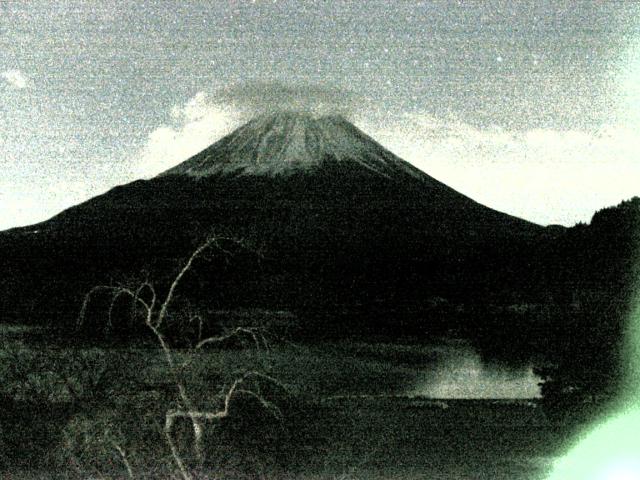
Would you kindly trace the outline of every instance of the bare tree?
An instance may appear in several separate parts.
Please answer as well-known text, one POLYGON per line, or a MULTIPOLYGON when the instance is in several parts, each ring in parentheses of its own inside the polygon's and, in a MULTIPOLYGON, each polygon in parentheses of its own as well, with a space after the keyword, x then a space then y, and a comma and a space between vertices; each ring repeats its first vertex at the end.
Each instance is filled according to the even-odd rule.
MULTIPOLYGON (((222 247, 222 241, 236 241, 232 239, 210 236, 206 241, 196 248, 172 280, 165 296, 161 298, 153 282, 149 278, 133 286, 119 285, 102 285, 93 287, 85 296, 78 319, 78 327, 85 322, 87 310, 94 296, 100 292, 107 293, 110 299, 106 320, 108 327, 113 327, 114 308, 122 298, 128 298, 132 306, 132 316, 136 319, 141 319, 145 326, 151 331, 161 350, 170 380, 177 390, 177 408, 166 408, 164 421, 163 432, 174 463, 183 480, 193 480, 192 470, 182 456, 174 440, 174 427, 177 420, 184 419, 190 423, 193 436, 193 450, 199 466, 202 466, 204 458, 203 435, 207 424, 219 421, 229 416, 232 403, 237 397, 244 396, 253 398, 268 412, 279 419, 282 415, 278 406, 259 393, 255 387, 261 382, 267 382, 284 388, 276 379, 264 373, 255 370, 245 371, 220 393, 220 407, 215 410, 200 408, 198 402, 193 399, 181 374, 186 365, 195 358, 195 354, 211 346, 222 343, 236 337, 249 339, 258 350, 269 350, 269 344, 264 329, 260 327, 236 327, 217 336, 203 336, 203 320, 201 316, 193 313, 188 316, 188 321, 197 324, 197 339, 194 345, 188 349, 186 360, 177 355, 177 349, 172 346, 165 333, 171 309, 182 281, 187 274, 192 270, 197 259, 214 249, 225 255, 231 254, 222 247)), ((122 447, 114 444, 130 477, 133 478, 133 470, 122 447)))

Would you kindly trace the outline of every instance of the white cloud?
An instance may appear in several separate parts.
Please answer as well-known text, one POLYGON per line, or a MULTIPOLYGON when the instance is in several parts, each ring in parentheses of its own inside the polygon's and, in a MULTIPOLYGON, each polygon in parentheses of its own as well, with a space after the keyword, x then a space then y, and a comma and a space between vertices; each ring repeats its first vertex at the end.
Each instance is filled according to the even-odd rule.
POLYGON ((239 125, 245 115, 236 109, 215 104, 205 92, 200 92, 183 105, 174 107, 171 112, 173 124, 158 127, 149 134, 147 142, 139 156, 140 160, 134 165, 133 174, 138 178, 150 178, 189 158, 213 143, 239 125))
POLYGON ((0 77, 8 84, 12 87, 18 89, 25 89, 29 83, 28 79, 22 71, 15 69, 11 69, 0 73, 0 77))
POLYGON ((480 129, 456 120, 438 120, 426 114, 407 114, 385 122, 370 123, 363 119, 357 122, 369 134, 395 153, 444 183, 488 206, 542 224, 557 224, 571 225, 579 221, 588 222, 595 211, 640 194, 640 143, 633 128, 624 126, 605 126, 597 131, 534 129, 522 132, 511 132, 497 128, 480 129))

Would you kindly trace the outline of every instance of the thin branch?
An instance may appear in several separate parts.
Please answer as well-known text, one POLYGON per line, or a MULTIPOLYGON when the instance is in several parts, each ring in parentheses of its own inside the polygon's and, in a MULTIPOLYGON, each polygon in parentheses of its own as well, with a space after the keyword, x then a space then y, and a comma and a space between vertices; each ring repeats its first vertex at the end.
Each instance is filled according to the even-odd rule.
POLYGON ((83 324, 90 301, 94 294, 100 291, 112 291, 116 287, 110 286, 101 285, 99 286, 95 286, 89 290, 89 291, 85 296, 78 316, 77 325, 79 327, 83 324))
POLYGON ((232 338, 241 334, 248 334, 252 339, 257 349, 260 350, 262 344, 260 340, 268 347, 266 340, 262 334, 258 335, 260 328, 246 327, 238 327, 225 334, 214 337, 209 337, 198 342, 195 347, 196 350, 200 349, 209 344, 219 343, 232 338))
POLYGON ((191 314, 189 318, 189 323, 197 322, 198 330, 197 336, 197 340, 199 343, 202 339, 202 335, 204 322, 200 314, 191 314))
POLYGON ((271 412, 276 419, 282 419, 282 411, 272 402, 270 402, 260 395, 250 390, 242 389, 237 389, 235 394, 244 394, 252 397, 259 401, 263 408, 268 411, 271 412))
POLYGON ((198 419, 210 421, 215 420, 219 420, 228 417, 230 410, 233 398, 240 394, 248 395, 258 400, 260 404, 270 411, 277 412, 276 416, 280 417, 280 409, 260 395, 250 390, 238 387, 252 377, 258 377, 268 379, 277 385, 281 385, 280 383, 268 376, 255 372, 248 372, 240 378, 235 380, 227 391, 224 397, 224 405, 222 410, 214 411, 187 410, 179 409, 170 410, 166 413, 167 425, 172 426, 175 419, 180 418, 198 419))
MULTIPOLYGON (((121 287, 116 289, 112 297, 108 311, 107 331, 110 331, 113 327, 113 323, 112 319, 113 311, 118 300, 122 295, 128 295, 134 297, 134 305, 136 298, 134 292, 124 287, 121 287)), ((147 305, 143 303, 143 305, 147 305)))
POLYGON ((195 260, 207 249, 218 242, 217 237, 211 237, 196 249, 189 258, 183 267, 174 279, 170 287, 164 302, 162 303, 155 327, 159 328, 166 316, 168 308, 173 299, 175 292, 183 277, 191 268, 195 260))
POLYGON ((86 294, 78 317, 77 325, 80 326, 84 323, 87 309, 93 295, 100 291, 112 292, 112 299, 108 313, 109 313, 109 324, 111 321, 111 316, 113 307, 118 297, 122 295, 129 295, 134 301, 142 306, 149 315, 153 307, 146 302, 130 289, 122 286, 95 286, 86 294))
POLYGON ((183 480, 193 480, 193 479, 181 457, 175 444, 172 437, 172 429, 174 418, 167 415, 165 417, 165 423, 164 432, 167 443, 169 445, 172 456, 175 463, 179 470, 183 480))
MULTIPOLYGON (((196 411, 188 394, 185 386, 176 374, 176 366, 171 349, 160 331, 153 322, 151 316, 147 316, 146 323, 156 337, 164 354, 165 359, 174 378, 180 400, 189 412, 196 411)), ((201 445, 202 431, 202 427, 197 416, 190 416, 194 435, 194 445, 198 459, 202 461, 202 450, 201 445)), ((168 440, 171 438, 171 428, 172 422, 165 424, 165 434, 168 440)), ((170 445, 174 459, 179 456, 177 450, 171 440, 170 445)), ((180 459, 180 463, 176 462, 183 474, 184 480, 190 480, 190 477, 184 477, 184 465, 180 466, 182 462, 180 459)), ((167 422, 170 417, 166 417, 167 422)))
MULTIPOLYGON (((139 300, 141 302, 141 295, 145 290, 149 290, 151 293, 151 299, 150 303, 142 302, 140 303, 145 307, 146 315, 146 320, 150 321, 156 306, 157 297, 155 289, 153 285, 146 279, 136 290, 133 305, 134 309, 139 300)), ((134 313, 135 316, 135 310, 134 313)))
POLYGON ((114 442, 112 442, 114 447, 118 452, 120 455, 121 459, 127 470, 128 475, 131 480, 134 480, 135 478, 131 465, 127 458, 126 454, 124 450, 121 446, 114 442))

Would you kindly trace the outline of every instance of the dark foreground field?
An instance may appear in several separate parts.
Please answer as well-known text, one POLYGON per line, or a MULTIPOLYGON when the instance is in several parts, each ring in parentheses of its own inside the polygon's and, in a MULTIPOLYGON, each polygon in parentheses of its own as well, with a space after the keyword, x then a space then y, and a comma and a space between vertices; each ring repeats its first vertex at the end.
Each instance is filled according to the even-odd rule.
POLYGON ((320 431, 331 431, 331 447, 306 467, 302 478, 386 479, 540 479, 545 477, 566 433, 546 421, 536 403, 522 402, 456 400, 442 401, 414 398, 370 399, 346 399, 338 403, 327 402, 331 427, 322 426, 322 416, 313 418, 313 427, 320 431))
MULTIPOLYGON (((567 434, 545 421, 537 407, 518 404, 494 403, 490 401, 450 401, 438 403, 416 399, 379 399, 328 401, 316 410, 308 413, 305 433, 310 437, 308 443, 271 448, 248 441, 234 452, 220 447, 220 469, 212 465, 206 470, 210 478, 329 479, 425 479, 461 480, 484 479, 525 480, 544 479, 567 434), (256 448, 261 452, 257 455, 250 454, 256 448)), ((3 478, 78 478, 73 472, 52 472, 38 468, 31 472, 24 463, 12 471, 6 468, 3 478)), ((36 438, 43 430, 32 431, 36 438)), ((25 454, 29 447, 22 445, 25 454)), ((144 477, 143 472, 138 472, 139 477, 144 477)))
MULTIPOLYGON (((239 398, 223 421, 207 425, 205 462, 192 470, 194 478, 283 479, 496 479, 543 479, 570 436, 569 428, 549 420, 536 400, 438 400, 403 395, 433 362, 433 350, 428 347, 351 344, 278 346, 265 353, 243 348, 204 352, 183 372, 185 384, 200 405, 219 410, 223 403, 218 395, 245 368, 262 368, 279 383, 277 389, 253 384, 252 389, 278 406, 278 415, 270 415, 259 402, 239 398)), ((124 451, 134 478, 179 478, 161 431, 165 412, 176 405, 173 380, 168 378, 161 353, 155 348, 111 349, 92 347, 53 349, 15 334, 5 335, 2 359, 3 387, 1 478, 132 478, 121 458, 124 451)), ((190 456, 191 439, 187 423, 175 429, 176 440, 186 461, 195 463, 190 456)))

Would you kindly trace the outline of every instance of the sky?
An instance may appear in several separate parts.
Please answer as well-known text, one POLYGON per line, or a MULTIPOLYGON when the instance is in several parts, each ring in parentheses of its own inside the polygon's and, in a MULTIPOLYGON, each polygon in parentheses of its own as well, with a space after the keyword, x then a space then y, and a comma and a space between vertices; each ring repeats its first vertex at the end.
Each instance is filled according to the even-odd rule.
POLYGON ((386 147, 434 177, 485 205, 538 223, 571 225, 589 221, 594 212, 640 193, 640 1, 577 1, 326 1, 128 1, 0 0, 0 229, 35 223, 117 185, 156 174, 186 159, 264 109, 299 107, 327 113, 337 110, 386 147))

